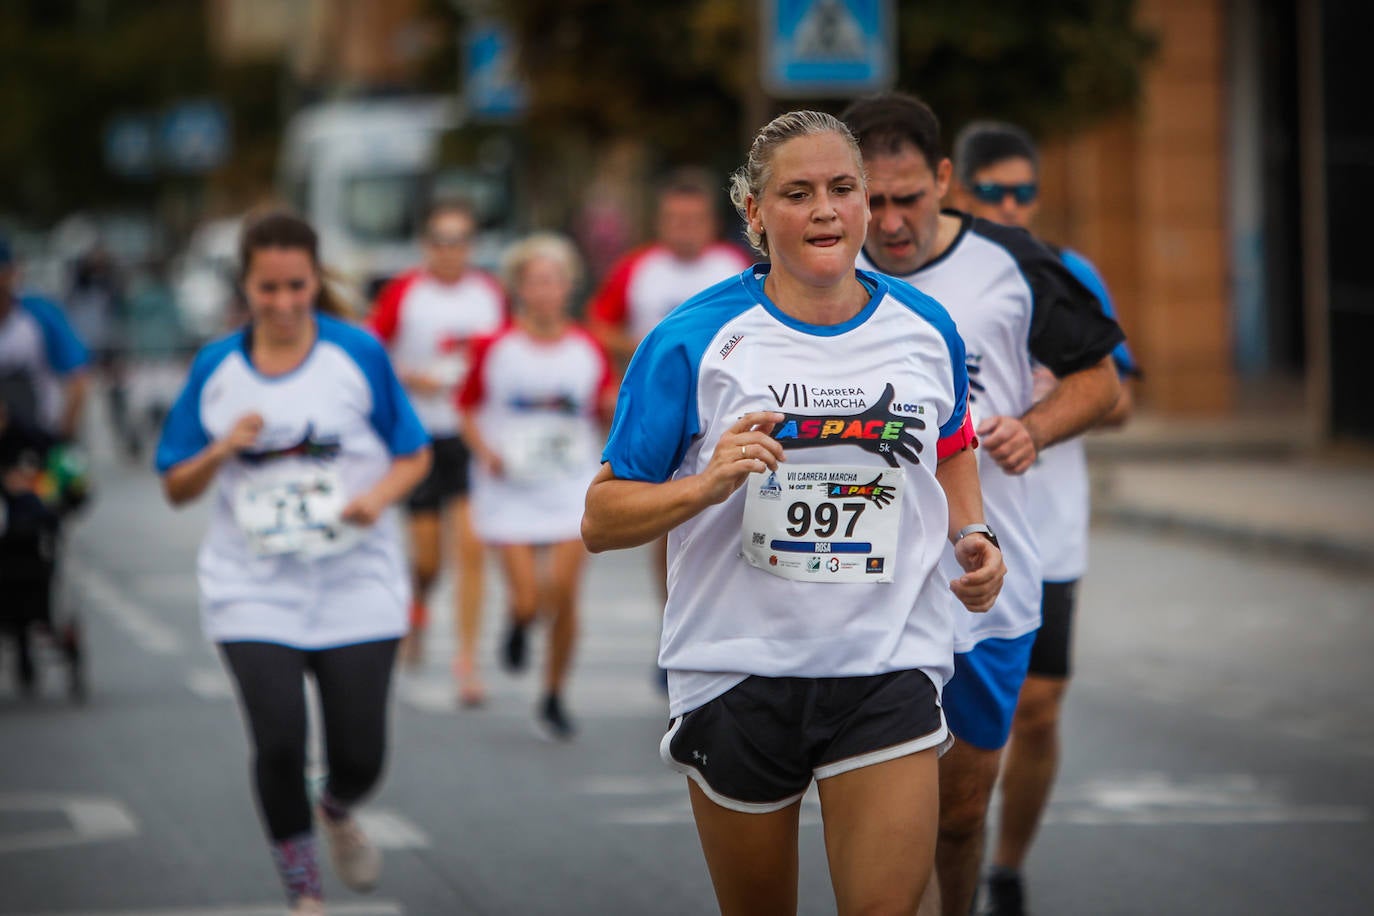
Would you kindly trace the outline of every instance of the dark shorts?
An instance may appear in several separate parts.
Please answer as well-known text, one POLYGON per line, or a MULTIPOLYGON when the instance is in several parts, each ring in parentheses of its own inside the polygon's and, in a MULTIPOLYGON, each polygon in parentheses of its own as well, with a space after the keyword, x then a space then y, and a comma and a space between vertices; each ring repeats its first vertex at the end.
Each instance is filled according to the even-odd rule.
POLYGON ((412 513, 437 512, 450 500, 468 495, 469 489, 469 450, 460 436, 435 438, 432 443, 432 463, 428 475, 412 492, 407 500, 406 507, 412 513))
POLYGON ((1071 671, 1071 647, 1072 623, 1076 604, 1077 580, 1064 582, 1044 582, 1042 589, 1042 623, 1032 649, 1029 665, 1029 673, 1040 677, 1057 678, 1069 678, 1071 671))
POLYGON ((768 813, 798 802, 812 782, 943 745, 948 734, 935 687, 923 671, 909 670, 871 676, 812 678, 751 676, 722 695, 673 720, 659 747, 663 761, 691 778, 713 802, 743 813, 768 813))
POLYGON ((1008 738, 1021 687, 1026 677, 1031 649, 1037 633, 1032 632, 1019 637, 984 639, 966 653, 956 653, 954 657, 954 674, 943 693, 944 708, 951 731, 957 740, 985 750, 995 750, 1004 746, 1008 738))

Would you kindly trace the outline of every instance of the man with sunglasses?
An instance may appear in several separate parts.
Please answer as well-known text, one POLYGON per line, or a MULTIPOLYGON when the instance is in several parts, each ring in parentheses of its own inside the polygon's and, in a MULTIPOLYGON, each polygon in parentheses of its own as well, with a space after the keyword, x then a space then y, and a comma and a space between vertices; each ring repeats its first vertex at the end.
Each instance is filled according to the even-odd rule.
MULTIPOLYGON (((1109 355, 1122 338, 1121 331, 1053 253, 1024 232, 939 207, 951 184, 952 164, 942 153, 938 119, 928 106, 910 95, 884 94, 853 102, 842 116, 860 143, 867 171, 871 218, 860 264, 901 278, 937 300, 950 312, 965 343, 970 379, 970 408, 975 417, 985 518, 999 540, 1008 571, 997 603, 983 615, 959 610, 955 625, 955 674, 943 691, 942 707, 956 742, 940 760, 940 825, 936 863, 938 886, 921 912, 932 911, 935 895, 945 916, 967 916, 978 886, 987 808, 1040 618, 1041 576, 1037 540, 1029 519, 1027 471, 1041 451, 1092 426, 1115 405, 1120 387, 1109 355), (1033 366, 1048 366, 1060 384, 1038 403, 1033 397, 1033 366)), ((959 575, 951 550, 942 561, 949 579, 959 575)))
POLYGON ((441 571, 445 516, 449 548, 457 556, 457 651, 452 665, 461 704, 478 706, 485 698, 476 660, 482 595, 483 550, 471 526, 468 502, 468 451, 460 435, 455 393, 466 375, 471 340, 496 333, 506 322, 505 296, 497 280, 470 265, 470 255, 477 222, 474 210, 465 200, 438 201, 427 215, 421 242, 425 264, 394 279, 380 291, 370 319, 371 328, 384 341, 418 416, 433 440, 433 462, 428 477, 413 491, 408 502, 414 596, 409 633, 402 644, 401 659, 412 666, 420 663, 427 618, 426 600, 441 571))
MULTIPOLYGON (((1071 630, 1078 582, 1086 571, 1089 518, 1089 486, 1085 450, 1080 437, 1044 450, 1026 476, 1030 484, 1030 518, 1039 540, 1042 568, 1042 624, 1032 647, 1027 678, 1021 689, 1001 774, 1001 809, 986 886, 989 915, 1018 916, 1025 912, 1021 870, 1052 789, 1060 757, 1059 720, 1070 673, 1071 630)), ((1029 230, 1039 209, 1039 163, 1037 147, 1022 129, 1002 122, 980 121, 966 126, 956 138, 954 148, 955 202, 976 217, 1029 230)), ((1110 296, 1098 272, 1085 257, 1069 249, 1052 247, 1069 270, 1094 294, 1103 312, 1114 317, 1110 296)), ((1120 426, 1129 416, 1133 405, 1128 379, 1139 374, 1124 341, 1111 354, 1122 383, 1121 398, 1099 426, 1120 426)), ((1047 393, 1055 384, 1053 375, 1042 366, 1035 367, 1036 395, 1047 393)))

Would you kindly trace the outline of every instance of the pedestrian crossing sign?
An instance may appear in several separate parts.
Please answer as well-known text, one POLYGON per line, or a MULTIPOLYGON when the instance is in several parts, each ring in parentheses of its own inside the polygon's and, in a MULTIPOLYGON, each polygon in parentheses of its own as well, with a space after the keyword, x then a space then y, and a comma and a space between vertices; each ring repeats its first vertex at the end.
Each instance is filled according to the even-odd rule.
POLYGON ((762 24, 761 79, 769 94, 781 97, 843 97, 886 89, 893 83, 895 71, 895 17, 891 0, 766 0, 761 5, 762 24))

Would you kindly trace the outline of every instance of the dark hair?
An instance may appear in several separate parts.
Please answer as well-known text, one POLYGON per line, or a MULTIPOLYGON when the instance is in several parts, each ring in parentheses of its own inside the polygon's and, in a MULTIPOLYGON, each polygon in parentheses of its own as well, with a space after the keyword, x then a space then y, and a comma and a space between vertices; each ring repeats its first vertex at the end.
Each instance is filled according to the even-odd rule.
POLYGON ((337 317, 350 317, 351 310, 338 294, 331 289, 320 263, 317 233, 306 220, 286 210, 273 210, 247 219, 241 232, 239 246, 240 277, 246 276, 252 256, 258 249, 275 248, 306 251, 320 281, 315 305, 317 311, 337 317))
POLYGON ((915 96, 899 93, 885 93, 857 99, 846 108, 841 117, 857 139, 864 156, 898 154, 906 144, 912 145, 923 155, 930 170, 934 173, 943 157, 939 120, 931 108, 915 96))
POLYGON ((766 257, 770 254, 766 234, 758 232, 749 224, 747 210, 748 198, 760 199, 771 177, 773 158, 779 146, 797 137, 834 133, 846 142, 853 152, 861 180, 867 182, 862 159, 856 139, 846 126, 830 114, 811 110, 798 110, 779 115, 758 131, 753 141, 745 163, 730 176, 730 197, 737 211, 744 220, 746 236, 751 246, 766 257))
POLYGON ((976 121, 963 128, 956 137, 954 144, 954 165, 957 178, 966 186, 971 185, 973 173, 1005 160, 1019 158, 1028 160, 1037 176, 1039 171, 1038 151, 1034 142, 1024 130, 1010 123, 995 121, 976 121))
POLYGON ((718 193, 718 185, 711 173, 701 167, 686 166, 674 169, 660 178, 656 185, 656 196, 660 199, 667 195, 695 195, 707 198, 714 206, 718 193))
POLYGON ((465 197, 453 196, 441 196, 434 199, 430 202, 423 215, 422 228, 427 232, 431 223, 439 216, 450 214, 457 214, 465 217, 475 226, 479 222, 476 208, 473 202, 465 197))

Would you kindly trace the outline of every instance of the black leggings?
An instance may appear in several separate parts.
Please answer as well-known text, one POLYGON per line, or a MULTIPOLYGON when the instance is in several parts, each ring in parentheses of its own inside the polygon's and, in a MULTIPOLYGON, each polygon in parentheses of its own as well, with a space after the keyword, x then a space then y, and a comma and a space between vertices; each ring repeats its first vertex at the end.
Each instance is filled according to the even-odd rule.
POLYGON ((321 650, 303 650, 278 644, 258 642, 227 642, 219 645, 226 664, 237 684, 254 751, 253 764, 258 808, 272 840, 282 840, 310 830, 312 819, 305 777, 307 745, 307 715, 303 675, 313 673, 320 697, 328 771, 327 790, 331 798, 346 805, 359 801, 376 783, 381 773, 385 752, 388 693, 398 640, 390 639, 321 650))

